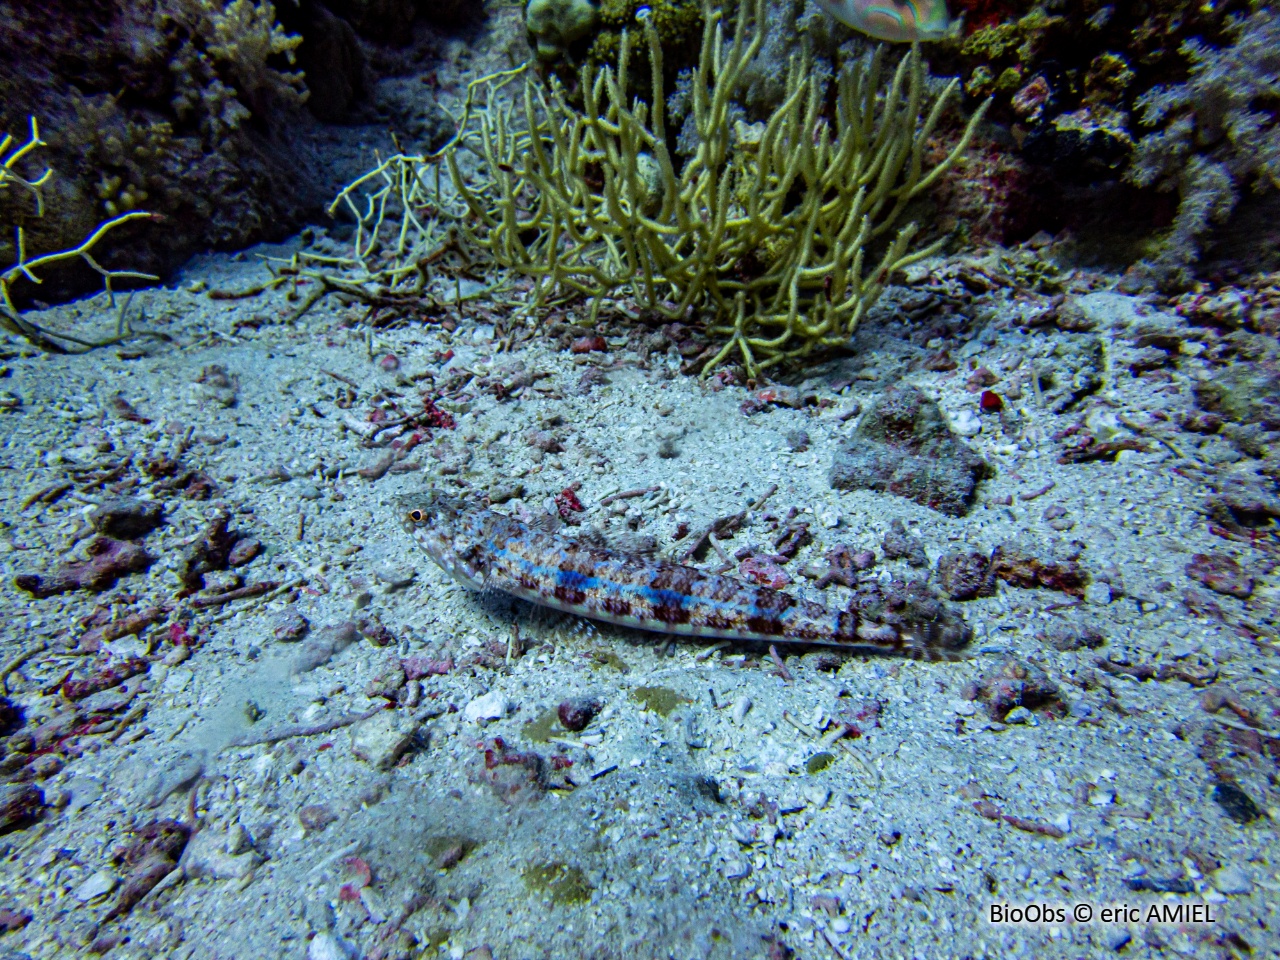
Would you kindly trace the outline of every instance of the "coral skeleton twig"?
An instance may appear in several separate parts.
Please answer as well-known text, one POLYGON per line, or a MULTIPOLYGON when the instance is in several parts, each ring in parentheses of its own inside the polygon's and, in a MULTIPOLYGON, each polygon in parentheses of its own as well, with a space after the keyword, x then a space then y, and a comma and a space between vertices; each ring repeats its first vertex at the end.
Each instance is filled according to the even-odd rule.
MULTIPOLYGON (((64 333, 43 328, 23 316, 14 303, 11 292, 14 283, 23 278, 35 284, 42 283, 35 271, 63 262, 81 259, 102 277, 104 291, 114 306, 113 281, 125 279, 158 280, 155 276, 138 272, 106 269, 94 258, 93 251, 102 238, 116 228, 133 220, 154 219, 154 215, 141 211, 130 211, 101 222, 87 237, 74 247, 28 259, 25 247, 25 233, 21 223, 16 224, 16 263, 0 271, 0 328, 23 337, 33 344, 51 352, 68 352, 62 341, 87 349, 114 344, 133 336, 149 336, 165 338, 163 334, 131 330, 128 323, 128 302, 118 313, 116 335, 101 341, 89 341, 64 333)), ((47 168, 34 180, 27 179, 20 173, 20 164, 26 156, 45 144, 40 139, 37 121, 32 117, 29 139, 18 147, 12 135, 5 135, 0 142, 0 192, 16 187, 31 193, 36 218, 45 215, 41 188, 49 182, 54 172, 47 168)))
POLYGON ((703 364, 703 373, 739 357, 749 375, 822 349, 846 344, 895 271, 939 251, 944 240, 913 250, 914 223, 889 236, 911 201, 929 189, 966 148, 986 105, 972 115, 960 140, 942 161, 926 170, 925 149, 957 87, 953 80, 937 98, 925 93, 925 70, 918 46, 902 59, 882 91, 883 47, 867 63, 848 66, 840 73, 833 119, 824 111, 824 87, 805 57, 791 61, 783 102, 765 123, 730 122, 732 101, 744 71, 759 52, 765 33, 764 4, 742 3, 729 41, 720 12, 708 10, 692 100, 698 150, 680 169, 668 150, 661 46, 652 22, 643 21, 653 83, 649 102, 628 99, 628 43, 622 42, 619 64, 582 75, 583 110, 575 109, 553 76, 548 90, 525 78, 522 128, 511 105, 481 111, 477 146, 487 176, 467 182, 454 147, 444 153, 454 186, 472 215, 458 224, 465 237, 502 265, 535 279, 534 305, 574 292, 589 297, 593 324, 608 297, 629 296, 668 321, 707 315, 709 332, 726 340, 703 364), (867 249, 883 236, 886 240, 877 266, 866 269, 867 249))

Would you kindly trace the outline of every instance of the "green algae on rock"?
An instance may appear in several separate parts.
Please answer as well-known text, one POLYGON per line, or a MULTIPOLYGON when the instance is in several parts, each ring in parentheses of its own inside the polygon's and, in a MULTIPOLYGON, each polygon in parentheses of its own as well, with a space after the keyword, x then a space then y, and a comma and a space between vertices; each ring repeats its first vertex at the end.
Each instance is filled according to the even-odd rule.
POLYGON ((559 861, 554 861, 527 866, 522 874, 525 885, 532 892, 540 894, 556 906, 567 906, 589 902, 593 888, 580 868, 571 866, 559 861))
POLYGON ((662 687, 643 686, 634 689, 631 693, 631 699, 643 705, 644 708, 665 718, 683 704, 692 703, 690 699, 670 688, 662 687))
POLYGON ((534 720, 523 723, 522 732, 525 737, 534 742, 541 743, 547 743, 558 726, 558 720, 557 711, 553 708, 542 711, 534 720))

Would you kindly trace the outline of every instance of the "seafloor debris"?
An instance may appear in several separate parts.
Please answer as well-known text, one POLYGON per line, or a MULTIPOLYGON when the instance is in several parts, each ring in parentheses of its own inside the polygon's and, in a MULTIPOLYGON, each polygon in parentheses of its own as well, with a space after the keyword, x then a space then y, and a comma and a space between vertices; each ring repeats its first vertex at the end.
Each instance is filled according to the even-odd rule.
POLYGON ((1035 665, 1010 657, 1000 667, 966 690, 968 698, 983 701, 992 719, 1002 721, 1016 708, 1023 707, 1031 711, 1039 711, 1049 715, 1061 715, 1065 713, 1065 704, 1061 701, 1058 687, 1049 678, 1043 669, 1035 665))
POLYGON ((992 557, 992 571, 995 577, 1014 586, 1025 588, 1041 587, 1076 594, 1082 593, 1090 579, 1075 558, 1066 557, 1060 558, 1050 549, 1024 538, 1017 538, 998 545, 992 557))
POLYGON ((78 589, 101 591, 110 588, 121 576, 146 570, 156 559, 139 543, 128 540, 118 540, 98 535, 85 546, 86 560, 63 562, 50 575, 22 574, 15 577, 14 582, 17 587, 41 599, 78 589))
POLYGON ((153 500, 144 500, 126 497, 118 497, 105 500, 88 514, 88 520, 96 532, 104 536, 116 539, 135 540, 146 536, 163 522, 163 503, 153 500))
POLYGON ((44 794, 38 787, 29 783, 7 783, 0 786, 0 835, 27 826, 39 818, 45 806, 44 794))
POLYGON ((1254 580, 1240 565, 1236 560, 1223 554, 1204 554, 1196 553, 1186 567, 1187 576, 1198 581, 1217 593, 1233 596, 1243 599, 1251 595, 1254 588, 1254 580))
POLYGON ((991 556, 977 549, 971 548, 958 551, 951 551, 939 558, 936 567, 936 579, 941 590, 952 600, 963 601, 994 594, 996 583, 991 556))
POLYGON ((188 590, 198 590, 203 587, 205 575, 249 562, 261 552, 262 547, 260 542, 239 532, 229 530, 230 515, 220 509, 210 519, 200 537, 187 548, 181 559, 178 570, 179 578, 188 590))
POLYGON ((117 848, 113 853, 113 860, 130 868, 116 901, 104 918, 104 922, 125 915, 166 876, 174 870, 190 836, 191 827, 175 820, 163 819, 153 821, 135 831, 135 838, 129 845, 117 848))
POLYGON ((972 630, 957 610, 935 595, 925 579, 905 580, 895 578, 888 580, 865 580, 858 583, 850 607, 856 611, 863 622, 859 629, 859 635, 884 631, 895 637, 911 636, 916 638, 916 646, 926 645, 930 650, 943 652, 956 650, 968 643, 972 636, 972 630))
POLYGON ((573 732, 579 732, 586 728, 602 707, 602 703, 598 699, 589 697, 578 697, 563 701, 557 708, 557 716, 566 730, 573 732))
POLYGON ((895 518, 891 522, 889 531, 885 533, 881 544, 885 557, 890 560, 903 559, 912 567, 925 567, 928 561, 923 542, 918 538, 908 533, 905 526, 900 518, 895 518))
POLYGON ((518 803, 534 799, 543 794, 550 783, 548 761, 535 751, 515 751, 510 749, 502 737, 496 737, 489 741, 481 742, 478 746, 482 753, 471 772, 473 779, 488 786, 497 798, 508 803, 518 803))

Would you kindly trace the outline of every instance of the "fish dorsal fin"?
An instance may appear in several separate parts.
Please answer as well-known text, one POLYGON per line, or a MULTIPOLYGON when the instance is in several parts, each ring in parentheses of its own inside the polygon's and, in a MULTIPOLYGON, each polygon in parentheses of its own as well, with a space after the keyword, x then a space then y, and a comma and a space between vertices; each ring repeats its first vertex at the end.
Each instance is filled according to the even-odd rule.
POLYGON ((602 530, 594 526, 584 528, 576 533, 573 538, 575 542, 585 547, 604 550, 614 549, 614 546, 602 530))
POLYGON ((628 532, 609 535, 597 527, 585 527, 572 536, 576 543, 584 547, 600 550, 607 550, 614 553, 645 560, 653 560, 657 551, 657 540, 652 536, 628 532))
POLYGON ((657 555, 658 544, 656 538, 649 534, 626 533, 614 537, 611 544, 613 551, 648 560, 653 560, 657 555))
POLYGON ((563 524, 558 517, 548 513, 543 513, 534 516, 529 522, 529 527, 534 530, 541 532, 554 534, 559 532, 563 524))

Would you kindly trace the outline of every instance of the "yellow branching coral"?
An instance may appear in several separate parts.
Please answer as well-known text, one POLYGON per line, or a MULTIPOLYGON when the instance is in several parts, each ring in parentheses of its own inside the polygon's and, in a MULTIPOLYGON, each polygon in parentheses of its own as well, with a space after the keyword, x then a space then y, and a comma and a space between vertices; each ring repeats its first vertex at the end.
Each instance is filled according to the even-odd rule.
POLYGON ((200 8, 208 20, 210 36, 207 50, 214 59, 230 64, 243 91, 252 92, 267 82, 287 96, 303 96, 303 76, 301 72, 284 72, 270 69, 267 64, 270 57, 282 54, 290 65, 295 64, 295 51, 302 41, 302 36, 287 34, 276 19, 274 6, 268 2, 253 3, 249 0, 233 0, 224 6, 221 0, 202 0, 200 8))
POLYGON ((883 90, 881 50, 867 63, 841 71, 833 119, 824 110, 822 86, 805 58, 791 63, 784 101, 762 126, 731 123, 731 98, 765 38, 763 1, 742 5, 729 43, 718 11, 707 11, 692 106, 699 142, 696 154, 680 169, 668 150, 661 45, 651 22, 644 25, 652 78, 650 103, 627 98, 628 46, 624 41, 618 67, 583 73, 583 110, 574 109, 554 77, 547 92, 529 77, 524 88, 522 129, 515 121, 513 106, 480 113, 478 147, 487 175, 479 184, 463 178, 453 149, 446 153, 452 181, 472 216, 460 228, 501 265, 536 279, 536 303, 573 291, 590 297, 593 323, 605 297, 631 295, 644 307, 671 321, 709 313, 709 331, 727 340, 702 368, 704 374, 737 354, 749 374, 847 342, 894 272, 937 251, 943 241, 912 251, 915 223, 888 237, 910 202, 932 186, 965 148, 985 108, 975 112, 958 144, 941 162, 926 170, 924 149, 956 88, 955 80, 935 99, 925 93, 925 70, 917 47, 902 59, 883 90), (863 264, 869 245, 886 236, 885 250, 873 270, 863 264))
MULTIPOLYGON (((132 220, 153 218, 152 214, 141 211, 129 211, 99 224, 90 235, 73 248, 28 258, 25 246, 25 234, 21 222, 12 225, 16 236, 16 263, 0 271, 0 328, 23 337, 41 348, 56 352, 66 352, 61 340, 87 349, 117 342, 135 333, 128 329, 126 311, 120 311, 115 336, 103 341, 87 341, 68 334, 48 330, 33 323, 19 312, 11 296, 12 285, 22 278, 37 284, 41 282, 36 271, 60 262, 81 259, 100 275, 106 292, 111 296, 113 281, 121 279, 158 280, 155 276, 129 271, 110 270, 101 266, 93 256, 93 250, 103 237, 116 228, 132 220)), ((11 134, 0 137, 0 196, 14 188, 29 192, 35 217, 44 216, 42 189, 54 174, 48 167, 34 180, 23 177, 20 165, 31 153, 43 145, 36 120, 32 117, 28 141, 19 145, 11 134)), ((147 336, 163 336, 158 334, 138 333, 147 336)))

